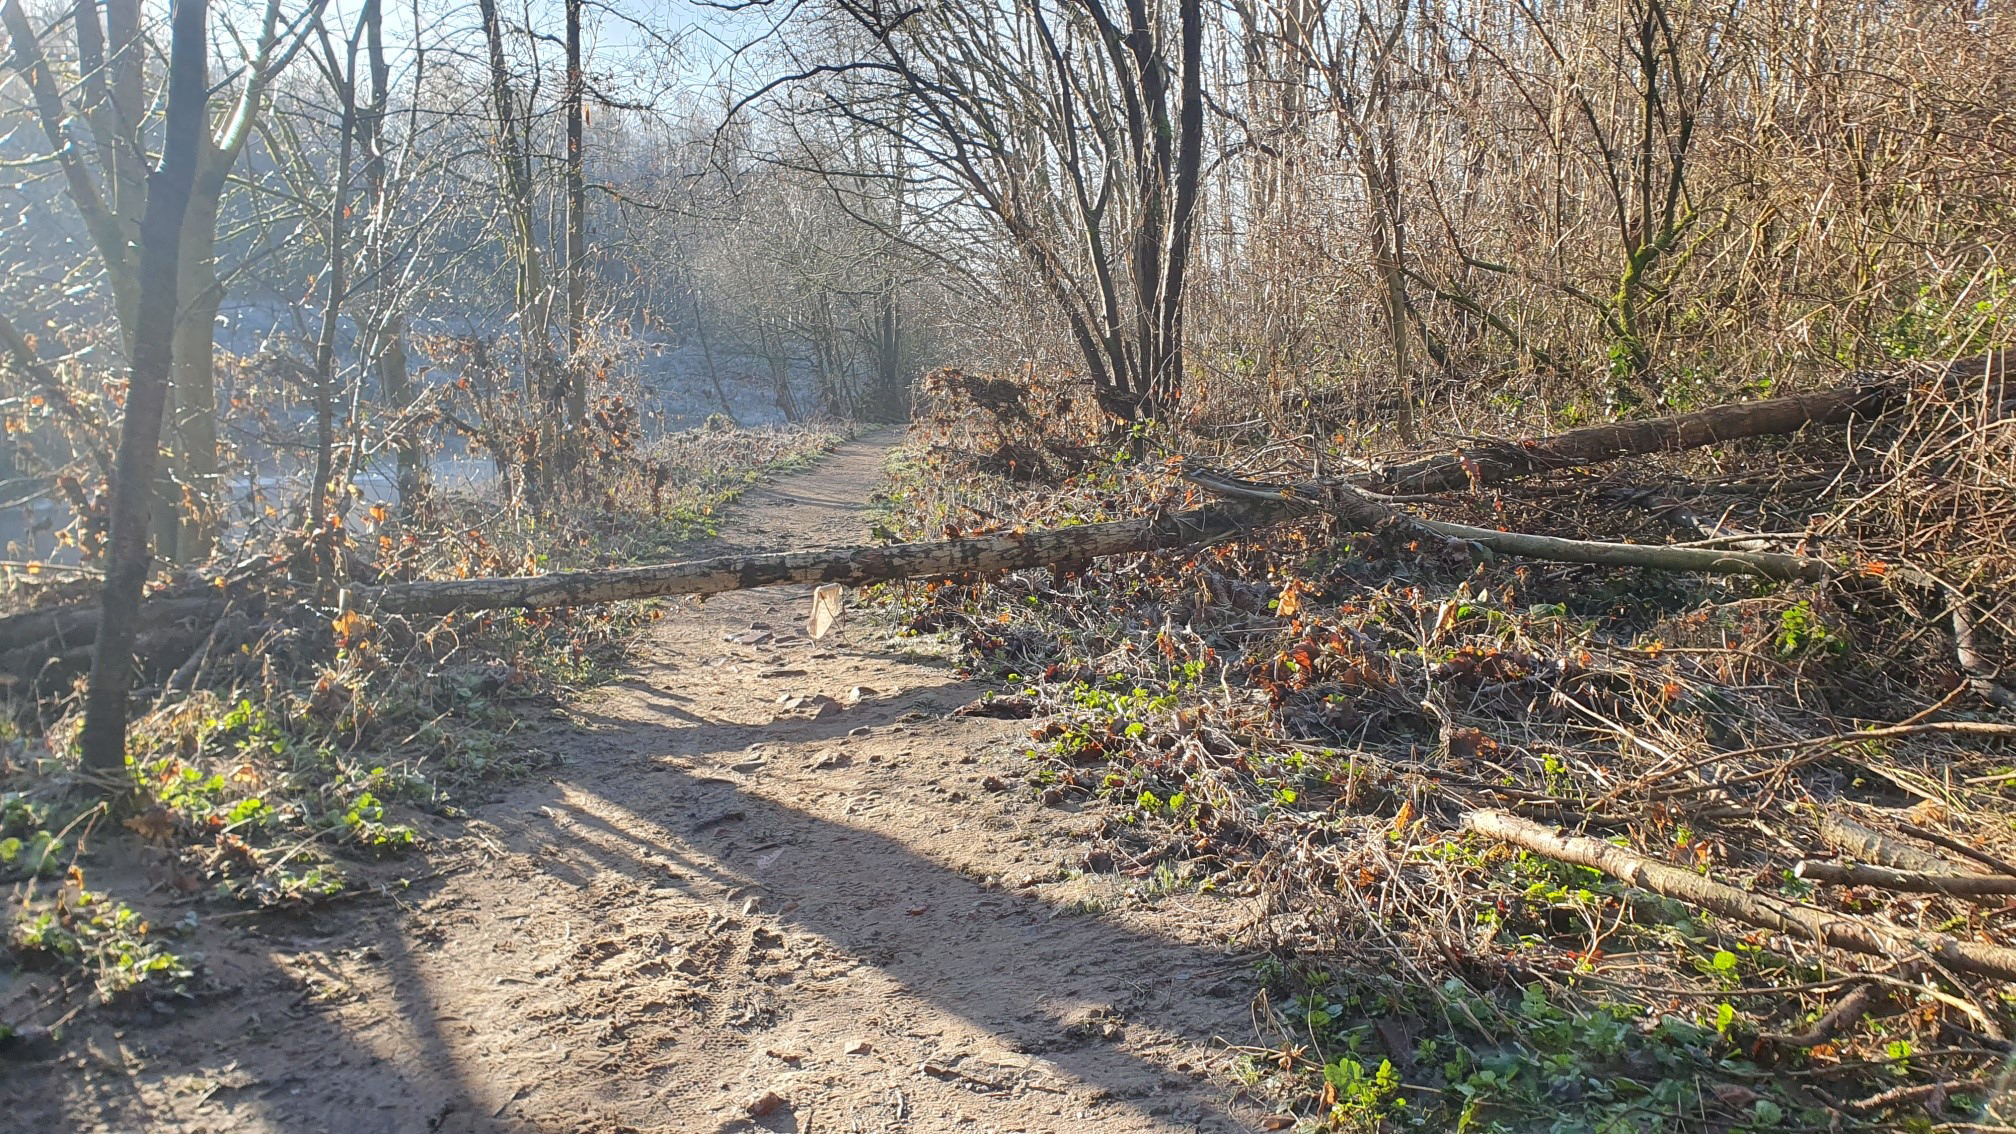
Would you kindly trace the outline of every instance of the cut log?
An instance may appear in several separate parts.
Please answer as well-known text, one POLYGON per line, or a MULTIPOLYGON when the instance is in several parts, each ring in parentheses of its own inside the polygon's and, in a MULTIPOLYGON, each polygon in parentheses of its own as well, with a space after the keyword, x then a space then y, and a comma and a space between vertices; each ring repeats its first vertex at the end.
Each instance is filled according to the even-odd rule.
POLYGON ((2016 948, 1962 941, 1946 934, 1896 929, 1738 889, 1598 839, 1564 835, 1554 829, 1502 811, 1478 810, 1466 813, 1462 824, 1472 832, 1499 840, 1556 861, 1589 867, 1640 889, 1691 904, 1736 921, 1840 949, 1875 956, 1903 958, 1922 953, 1953 969, 2006 981, 2016 981, 2016 948))
POLYGON ((1807 860, 1796 865, 1794 873, 1799 878, 1818 883, 1852 886, 1865 886, 1902 892, 1943 894, 1957 896, 1980 896, 2016 894, 2016 878, 1976 873, 1929 873, 1868 864, 1807 860))
MULTIPOLYGON (((1370 479, 1373 487, 1387 493, 1424 493, 1495 484, 1547 472, 1605 462, 1628 456, 1685 450, 1745 438, 1791 434, 1808 427, 1842 424, 1855 419, 1874 417, 1901 403, 1914 388, 1912 375, 1859 374, 1853 381, 1823 392, 1732 404, 1680 415, 1588 427, 1534 441, 1488 442, 1464 452, 1434 456, 1386 468, 1370 479)), ((1998 380, 2016 359, 2004 352, 1952 363, 1934 376, 1939 385, 1950 385, 1985 374, 1998 380)))
POLYGON ((418 582, 359 589, 357 606, 395 615, 443 614, 459 610, 562 607, 685 594, 701 595, 791 583, 839 583, 852 585, 914 577, 943 577, 1029 568, 1070 561, 1191 544, 1282 517, 1284 510, 1234 506, 1049 530, 1004 532, 966 539, 726 557, 641 567, 520 577, 418 582))

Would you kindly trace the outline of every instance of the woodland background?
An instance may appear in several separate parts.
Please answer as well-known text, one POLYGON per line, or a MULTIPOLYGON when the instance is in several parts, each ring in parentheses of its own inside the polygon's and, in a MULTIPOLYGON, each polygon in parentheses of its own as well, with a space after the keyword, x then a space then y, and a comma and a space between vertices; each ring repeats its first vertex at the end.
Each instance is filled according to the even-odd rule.
MULTIPOLYGON (((1628 894, 1601 850, 1539 843, 1485 813, 1515 807, 1875 928, 1876 938, 2003 948, 2006 878, 1955 885, 1839 825, 1922 839, 2007 875, 2016 451, 2006 386, 2016 234, 2016 8, 1996 0, 1024 0, 703 4, 0 0, 0 679, 10 700, 2 856, 25 897, 16 953, 82 958, 102 999, 189 976, 104 894, 58 902, 66 832, 114 816, 239 901, 295 907, 344 893, 341 855, 412 849, 396 812, 523 768, 480 737, 510 702, 558 696, 613 673, 627 635, 663 608, 377 618, 352 602, 367 589, 614 567, 689 555, 747 483, 812 459, 850 422, 911 422, 878 537, 994 537, 1177 513, 1212 486, 1377 504, 1384 520, 1339 530, 1345 507, 1198 550, 946 582, 885 597, 918 632, 947 631, 1035 729, 1036 790, 1092 795, 1123 811, 1136 867, 1250 885, 1282 916, 1271 944, 1505 989, 1564 988, 1628 942, 1648 960, 1594 1013, 1525 998, 1496 1005, 1522 1045, 1638 1101, 1698 1073, 1755 1085, 1783 1066, 1847 1084, 1806 1094, 1694 1093, 1707 1129, 1894 1116, 1958 1126, 1947 1101, 1983 1097, 2011 1043, 2006 994, 1919 958, 1847 977, 1726 921, 1682 922, 1628 894), (1390 513, 1415 506, 1478 528, 1804 557, 1774 583, 1642 568, 1513 566, 1390 513), (1831 411, 1754 439, 1533 462, 1540 477, 1499 477, 1494 464, 1566 431, 1842 389, 1831 411), (222 774, 250 745, 287 769, 257 791, 222 774), (1826 875, 1837 857, 1936 877, 1826 875), (1670 1006, 1728 994, 1707 1018, 1670 1006), (1408 482, 1411 455, 1449 475, 1408 482)), ((1391 1069, 1289 1045, 1248 1068, 1336 1126, 1397 1121, 1391 1069)), ((1367 983, 1317 966, 1274 972, 1300 1029, 1338 1043, 1367 983)), ((1514 1081, 1472 1059, 1412 1113, 1468 1121, 1514 1081)), ((1380 1001, 1488 1011, 1425 978, 1380 1001)), ((1559 1079, 1522 1085, 1512 1112, 1546 1112, 1559 1079)))

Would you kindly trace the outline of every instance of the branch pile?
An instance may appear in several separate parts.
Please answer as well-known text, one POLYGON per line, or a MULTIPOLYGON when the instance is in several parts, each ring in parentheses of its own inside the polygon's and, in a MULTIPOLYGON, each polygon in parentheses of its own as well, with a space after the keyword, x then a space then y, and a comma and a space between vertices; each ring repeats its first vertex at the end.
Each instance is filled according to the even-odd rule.
MULTIPOLYGON (((1133 878, 1189 877, 1259 899, 1245 932, 1311 965, 1279 992, 1284 1035, 1308 1036, 1300 1005, 1372 1003, 1454 1023, 1463 1043, 1504 1052, 1508 1029, 1544 1046, 1567 1024, 1519 993, 1615 1016, 1633 1036, 1694 1027, 1703 1063, 1677 1071, 1648 1052, 1548 1050, 1594 1084, 1632 1059, 1660 1069, 1631 1088, 1648 1092, 1699 1072, 1704 1121, 1752 1122, 1715 1109, 1792 1070, 1776 1100, 1808 1125, 1951 1117, 2010 1048, 2016 1022, 2001 993, 2016 971, 2006 907, 2016 890, 2016 852, 2006 824, 2016 738, 2000 667, 2010 640, 2007 475, 2011 420, 2000 358, 1856 379, 1836 391, 1535 439, 1491 443, 1334 479, 1306 473, 1350 459, 1327 430, 1188 463, 1175 483, 1095 468, 1041 493, 948 463, 915 509, 931 528, 962 507, 999 526, 1114 511, 1130 493, 1222 501, 1273 519, 1199 549, 1102 564, 1080 578, 1024 573, 980 586, 930 590, 912 626, 962 634, 972 667, 1013 684, 1014 695, 974 710, 1032 719, 1036 781, 1048 795, 1097 797, 1120 816, 1085 862, 1133 878)), ((979 447, 944 413, 923 435, 950 459, 979 447)), ((1335 1086, 1329 1066, 1286 1046, 1250 1052, 1335 1086)), ((1410 1110, 1450 1085, 1420 1066, 1405 1073, 1410 1110)))

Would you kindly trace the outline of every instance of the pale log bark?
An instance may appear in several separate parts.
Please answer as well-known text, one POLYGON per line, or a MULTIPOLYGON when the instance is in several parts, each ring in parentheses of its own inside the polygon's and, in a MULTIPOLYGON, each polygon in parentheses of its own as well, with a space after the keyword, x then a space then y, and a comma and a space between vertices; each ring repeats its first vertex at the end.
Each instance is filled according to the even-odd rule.
POLYGON ((1797 864, 1794 872, 1798 877, 1812 882, 1851 886, 1865 886, 1902 892, 1935 893, 1959 896, 1986 896, 2016 894, 2016 878, 1975 873, 1935 873, 1898 869, 1879 865, 1806 860, 1797 864))
POLYGON ((1959 873, 1958 868, 1943 858, 1902 842, 1844 816, 1824 813, 1817 818, 1816 829, 1822 841, 1835 850, 1855 860, 1908 871, 1936 873, 1959 873))
POLYGON ((1686 902, 1735 921, 1832 947, 1868 955, 1903 958, 1922 953, 1953 969, 2004 980, 2016 980, 2016 948, 1962 941, 1945 934, 1916 932, 1880 926, 1760 894, 1748 893, 1684 869, 1661 863, 1603 840, 1580 836, 1564 836, 1559 831, 1505 812, 1478 809, 1463 816, 1464 828, 1557 861, 1589 867, 1642 890, 1686 902))

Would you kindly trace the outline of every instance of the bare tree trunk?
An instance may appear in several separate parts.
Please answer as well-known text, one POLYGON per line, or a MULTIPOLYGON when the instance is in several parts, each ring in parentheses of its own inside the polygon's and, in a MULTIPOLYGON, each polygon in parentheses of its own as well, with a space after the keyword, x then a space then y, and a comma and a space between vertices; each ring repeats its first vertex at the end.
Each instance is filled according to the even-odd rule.
MULTIPOLYGON (((1392 57, 1404 33, 1408 5, 1400 6, 1393 27, 1379 51, 1372 80, 1377 117, 1377 145, 1369 148, 1361 144, 1361 155, 1373 216, 1375 256, 1384 286, 1384 302, 1394 369, 1393 380, 1399 408, 1395 424, 1404 443, 1415 444, 1420 436, 1408 357, 1409 313, 1405 279, 1406 261, 1405 222, 1399 180, 1392 57)), ((1361 143, 1372 141, 1372 130, 1362 133, 1361 143)))
POLYGON ((758 325, 759 345, 765 356, 772 374, 774 403, 788 424, 799 421, 799 413, 791 385, 790 362, 787 346, 780 333, 775 332, 768 320, 759 318, 758 325))
POLYGON ((1172 215, 1166 235, 1167 253, 1158 289, 1159 372, 1150 375, 1150 411, 1158 415, 1174 409, 1184 378, 1184 290, 1194 233, 1203 162, 1204 100, 1202 85, 1203 30, 1201 0, 1181 0, 1179 16, 1179 54, 1177 126, 1172 215))
POLYGON ((360 9, 371 88, 368 102, 358 117, 358 136, 363 155, 363 171, 371 198, 371 232, 365 248, 366 268, 376 295, 364 337, 364 364, 376 373, 380 392, 395 419, 396 484, 402 512, 411 515, 420 504, 426 490, 427 459, 413 427, 404 418, 417 397, 408 369, 401 298, 390 282, 393 265, 388 254, 393 208, 385 152, 385 122, 389 100, 390 71, 384 50, 382 0, 366 0, 360 9))
MULTIPOLYGON (((1912 392, 1910 376, 1864 375, 1851 383, 1822 392, 1726 405, 1682 415, 1589 427, 1539 440, 1488 443, 1466 453, 1427 458, 1384 469, 1370 480, 1384 490, 1403 493, 1443 491, 1478 484, 1497 483, 1549 471, 1614 460, 1626 456, 1687 449, 1751 437, 1790 434, 1807 427, 1839 424, 1858 418, 1873 417, 1898 404, 1912 392)), ((2003 352, 1953 363, 1935 377, 1947 385, 1987 371, 1992 381, 2007 373, 2016 352, 2003 352)))
POLYGON ((207 0, 180 0, 173 9, 166 117, 161 162, 149 179, 147 204, 140 225, 139 295, 135 311, 134 345, 111 509, 111 532, 97 641, 93 653, 80 745, 84 770, 102 778, 109 789, 123 792, 130 783, 126 766, 127 703, 140 604, 151 559, 147 539, 148 515, 171 370, 182 230, 202 155, 207 103, 207 0))
POLYGON ((703 351, 703 357, 715 392, 723 411, 733 423, 740 425, 722 382, 713 357, 705 320, 697 295, 695 291, 691 296, 697 336, 703 351))
POLYGON ((215 378, 215 324, 226 292, 216 273, 216 225, 228 164, 207 136, 203 143, 204 158, 184 221, 178 264, 178 312, 166 438, 171 450, 165 495, 157 502, 157 551, 178 562, 199 562, 215 549, 219 532, 218 504, 222 486, 218 441, 215 378))
POLYGON ((566 406, 570 425, 577 431, 586 425, 588 372, 581 351, 586 315, 586 227, 585 142, 586 112, 584 102, 585 81, 582 67, 581 20, 583 0, 566 0, 566 78, 564 96, 567 121, 566 185, 567 201, 565 256, 568 332, 568 380, 566 406))
POLYGON ((906 417, 902 372, 902 355, 896 281, 892 278, 886 285, 878 305, 875 344, 876 365, 875 386, 869 402, 869 416, 875 421, 894 422, 902 421, 906 417))
POLYGON ((331 498, 335 491, 335 430, 336 342, 346 290, 349 199, 356 107, 356 69, 358 38, 354 33, 348 40, 346 58, 339 64, 324 27, 321 31, 326 64, 338 97, 340 110, 338 156, 326 230, 327 254, 325 299, 315 356, 316 465, 310 498, 309 523, 318 591, 327 589, 333 576, 335 543, 331 527, 331 498))
POLYGON ((496 0, 479 0, 488 48, 491 92, 504 201, 510 224, 510 250, 516 266, 516 297, 527 403, 537 419, 536 433, 543 451, 521 465, 527 490, 542 494, 552 474, 553 415, 561 408, 565 394, 550 340, 551 297, 538 238, 530 147, 504 50, 503 30, 496 0))

